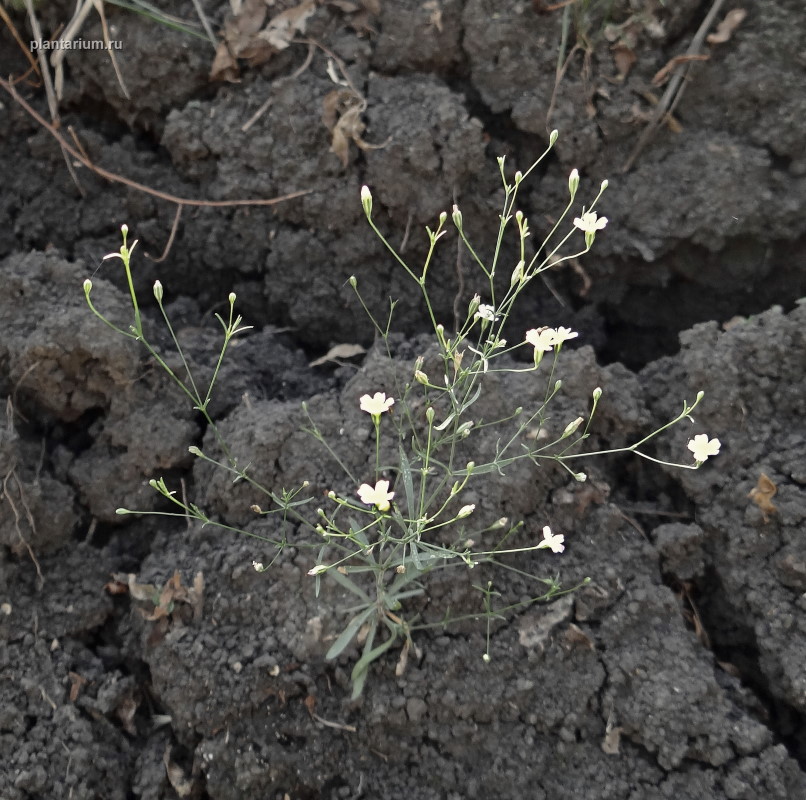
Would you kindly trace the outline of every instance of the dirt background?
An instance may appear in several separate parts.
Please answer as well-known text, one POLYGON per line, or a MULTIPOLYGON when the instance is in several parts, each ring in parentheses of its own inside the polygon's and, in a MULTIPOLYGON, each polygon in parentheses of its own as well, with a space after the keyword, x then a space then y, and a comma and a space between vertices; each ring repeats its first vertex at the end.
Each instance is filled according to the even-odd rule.
MULTIPOLYGON (((653 111, 653 75, 688 48, 712 3, 641 0, 574 3, 567 48, 582 43, 556 81, 564 11, 524 0, 317 2, 299 40, 259 65, 241 59, 237 81, 210 82, 214 46, 118 8, 106 6, 127 99, 105 54, 85 51, 68 55, 61 131, 72 125, 92 162, 173 195, 209 200, 267 198, 304 189, 311 194, 273 207, 185 208, 168 258, 155 264, 169 237, 176 206, 79 169, 82 197, 53 138, 6 93, 0 94, 0 394, 7 412, 0 434, 0 797, 5 800, 324 798, 581 798, 616 800, 806 798, 806 333, 806 214, 806 31, 801 0, 727 2, 718 16, 745 5, 748 17, 725 43, 700 48, 710 58, 692 67, 674 117, 622 172, 653 111), (704 389, 696 427, 675 428, 652 452, 679 460, 693 431, 721 439, 722 454, 697 472, 670 471, 628 456, 588 462, 586 485, 552 469, 513 469, 506 481, 474 486, 479 515, 523 517, 526 540, 548 523, 566 536, 567 552, 521 560, 522 569, 593 583, 569 598, 510 615, 493 629, 490 664, 483 663, 484 626, 467 624, 419 636, 422 655, 396 678, 394 655, 379 662, 360 701, 348 701, 352 650, 334 664, 323 659, 340 621, 338 596, 313 594, 310 551, 288 549, 269 572, 257 575, 250 562, 272 557, 255 540, 114 514, 115 507, 156 508, 147 479, 161 475, 222 517, 252 525, 249 493, 194 463, 186 448, 205 441, 200 420, 131 343, 111 335, 86 309, 80 283, 93 273, 95 300, 111 318, 126 319, 123 272, 100 257, 116 248, 123 221, 141 242, 134 278, 144 298, 159 277, 174 321, 199 370, 210 370, 217 340, 213 313, 232 289, 252 332, 230 353, 213 412, 236 450, 270 486, 309 480, 314 494, 338 487, 339 472, 300 429, 302 399, 358 471, 367 467, 371 430, 356 407, 359 394, 378 390, 390 368, 372 347, 372 330, 344 281, 352 274, 375 309, 398 297, 396 361, 405 370, 422 350, 423 311, 411 284, 368 229, 357 198, 362 183, 373 187, 377 222, 417 265, 426 250, 422 226, 457 201, 480 252, 490 253, 502 196, 495 157, 523 169, 541 152, 553 127, 562 139, 530 183, 522 205, 538 240, 564 199, 569 169, 579 168, 585 192, 610 179, 601 209, 612 221, 583 262, 552 274, 525 302, 513 328, 565 324, 581 333, 563 355, 558 424, 584 410, 595 385, 606 390, 594 446, 618 447, 648 433, 704 389), (162 587, 177 571, 185 591, 166 624, 149 621, 112 574, 162 587), (334 154, 328 96, 336 89, 364 123, 361 140, 334 154), (370 347, 367 358, 310 368, 333 343, 370 347), (764 473, 777 489, 766 514, 748 495, 764 473)), ((436 313, 447 324, 478 288, 469 262, 448 236, 431 271, 436 313)), ((426 614, 481 610, 473 574, 430 582, 426 614)), ((538 394, 536 382, 496 381, 485 401, 492 410, 538 394)), ((5 26, 0 31, 0 74, 20 74, 26 63, 5 26)), ((528 598, 533 586, 519 578, 496 583, 502 605, 528 598)), ((70 18, 65 3, 38 10, 46 33, 70 18)), ((216 32, 226 23, 227 5, 201 1, 216 32)), ((19 84, 20 95, 46 114, 42 91, 19 84)), ((195 21, 192 2, 177 2, 170 12, 195 21)), ((90 15, 83 37, 102 38, 97 16, 90 15)), ((272 3, 263 25, 297 3, 272 3)), ((11 13, 24 38, 31 36, 23 14, 11 13)))

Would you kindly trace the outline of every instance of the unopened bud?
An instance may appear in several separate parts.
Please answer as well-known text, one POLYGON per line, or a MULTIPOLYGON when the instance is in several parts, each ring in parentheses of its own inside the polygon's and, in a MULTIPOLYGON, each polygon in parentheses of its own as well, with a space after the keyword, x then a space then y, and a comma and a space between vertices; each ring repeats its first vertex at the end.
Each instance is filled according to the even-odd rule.
POLYGON ((569 190, 572 199, 573 199, 577 191, 579 183, 579 174, 576 168, 571 171, 568 182, 569 190))
POLYGON ((372 208, 372 196, 369 188, 365 184, 361 189, 361 202, 366 215, 368 218, 371 216, 372 208))
POLYGON ((501 528, 503 528, 507 526, 510 520, 506 517, 502 517, 497 520, 494 527, 501 528))
POLYGON ((348 281, 350 285, 354 290, 357 286, 357 280, 356 276, 352 275, 351 275, 348 280, 348 281))
POLYGON ((231 305, 235 305, 234 304, 236 300, 236 295, 234 292, 230 292, 228 296, 228 300, 230 304, 231 305))
POLYGON ((469 504, 462 507, 459 511, 457 515, 457 519, 462 519, 467 517, 471 515, 475 509, 475 504, 469 504))
POLYGON ((601 387, 596 387, 593 391, 592 395, 594 401, 598 401, 602 395, 602 391, 601 387))
POLYGON ((429 385, 428 375, 421 370, 416 370, 414 374, 415 380, 421 384, 425 385, 429 385))
POLYGON ((482 656, 482 660, 486 663, 490 663, 491 659, 490 655, 488 653, 484 653, 482 656))
POLYGON ((153 292, 156 299, 158 303, 161 303, 163 298, 163 287, 160 281, 156 280, 153 286, 153 292))
POLYGON ((575 432, 584 421, 584 417, 579 417, 567 425, 561 437, 561 438, 565 438, 569 436, 575 432))
POLYGON ((89 296, 93 285, 91 279, 85 279, 83 283, 83 287, 85 295, 89 296))
POLYGON ((325 565, 318 565, 309 570, 307 574, 310 576, 315 576, 327 571, 328 567, 325 565))
POLYGON ((587 478, 586 474, 582 472, 577 472, 579 473, 574 473, 574 477, 576 481, 581 482, 585 482, 587 478))
POLYGON ((478 309, 481 303, 481 299, 479 294, 475 294, 471 300, 468 307, 468 315, 473 316, 478 309))
POLYGON ((551 132, 549 142, 549 146, 553 146, 556 142, 559 136, 559 134, 557 130, 556 129, 551 132))
POLYGON ((602 181, 601 186, 601 191, 607 190, 609 183, 610 182, 606 179, 602 181))
POLYGON ((439 219, 439 223, 440 227, 444 225, 446 221, 448 216, 447 212, 444 211, 440 213, 439 219))
POLYGON ((511 277, 510 286, 514 287, 516 283, 520 283, 522 281, 524 274, 525 262, 522 260, 518 262, 513 272, 511 277))
POLYGON ((425 415, 427 420, 429 424, 433 423, 434 418, 435 414, 434 408, 429 406, 426 411, 425 415))
POLYGON ((516 171, 514 177, 515 184, 517 185, 522 181, 523 177, 522 172, 520 171, 516 171))
POLYGON ((254 504, 250 506, 250 510, 255 513, 259 514, 263 513, 261 508, 258 504, 254 504))
POLYGON ((404 574, 406 573, 406 569, 405 565, 401 564, 395 568, 395 572, 398 574, 404 574))
POLYGON ((462 214, 458 206, 454 204, 452 211, 452 220, 457 229, 461 230, 462 226, 463 218, 462 214))

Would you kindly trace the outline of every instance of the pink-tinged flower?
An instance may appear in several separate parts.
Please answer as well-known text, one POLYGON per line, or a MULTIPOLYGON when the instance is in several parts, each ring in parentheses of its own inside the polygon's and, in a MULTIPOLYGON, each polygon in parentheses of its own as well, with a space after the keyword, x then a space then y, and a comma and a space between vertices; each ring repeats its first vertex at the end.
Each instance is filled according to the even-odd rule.
POLYGON ((360 408, 374 417, 379 417, 393 406, 395 402, 393 398, 387 398, 385 393, 378 392, 371 396, 367 393, 360 398, 360 408))
POLYGON ((358 489, 357 493, 362 503, 369 505, 374 505, 379 511, 388 511, 390 507, 390 502, 394 496, 394 492, 389 492, 389 481, 385 480, 379 480, 374 487, 367 484, 362 484, 358 489))
POLYGON ((697 463, 703 463, 711 456, 716 456, 719 452, 721 444, 718 439, 713 439, 709 440, 707 434, 698 434, 688 444, 688 449, 693 453, 697 463))
POLYGON ((560 553, 564 551, 564 536, 560 534, 553 534, 549 526, 545 526, 543 529, 543 535, 544 539, 537 545, 538 549, 550 549, 555 553, 560 553))
POLYGON ((607 225, 608 219, 605 217, 598 217, 596 212, 584 212, 581 217, 574 218, 573 224, 578 228, 587 234, 595 234, 596 231, 602 229, 607 225))

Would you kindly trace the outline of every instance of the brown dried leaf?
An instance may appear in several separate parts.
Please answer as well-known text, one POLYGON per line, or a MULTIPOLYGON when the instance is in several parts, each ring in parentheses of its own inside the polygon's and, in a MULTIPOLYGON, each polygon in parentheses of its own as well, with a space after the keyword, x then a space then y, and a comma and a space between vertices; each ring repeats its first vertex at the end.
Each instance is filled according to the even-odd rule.
POLYGON ((564 638, 567 643, 572 646, 580 646, 591 650, 595 650, 594 642, 583 630, 573 623, 569 623, 568 627, 564 633, 564 638))
POLYGON ((239 70, 237 61, 231 54, 226 42, 223 41, 218 44, 215 57, 210 71, 209 78, 210 81, 220 81, 235 82, 239 74, 239 70))
POLYGON ((122 574, 118 573, 113 575, 113 579, 120 583, 125 583, 128 588, 129 595, 135 600, 153 602, 158 593, 156 587, 150 584, 137 584, 135 574, 122 574))
POLYGON ((601 744, 601 748, 605 754, 612 755, 618 755, 620 751, 620 740, 623 729, 620 727, 614 727, 608 729, 604 738, 601 744))
POLYGON ((655 86, 659 86, 665 83, 669 78, 677 66, 684 63, 709 60, 710 56, 706 54, 694 54, 692 55, 682 55, 674 57, 668 62, 656 73, 651 82, 655 86))
POLYGON ((334 346, 323 356, 309 363, 309 366, 319 366, 329 362, 337 362, 341 359, 351 358, 366 353, 366 349, 360 345, 356 344, 339 344, 334 346))
POLYGON ((257 35, 278 51, 287 48, 297 33, 304 33, 308 18, 317 10, 314 0, 305 0, 299 5, 286 10, 271 19, 267 27, 257 35))
POLYGON ((707 36, 706 40, 710 45, 722 44, 729 41, 734 33, 741 24, 747 15, 747 11, 739 8, 728 12, 722 22, 719 23, 715 32, 707 36))
POLYGON ((766 474, 761 473, 756 486, 748 493, 748 497, 760 508, 765 523, 769 519, 767 515, 777 513, 778 509, 772 502, 772 498, 777 492, 777 486, 766 474))
POLYGON ((169 781, 180 798, 188 797, 192 791, 192 783, 186 779, 183 769, 171 761, 170 752, 170 745, 167 745, 164 754, 163 761, 169 781))
POLYGON ((442 22, 442 9, 439 0, 428 0, 422 4, 422 9, 429 13, 429 25, 435 27, 438 32, 441 33, 443 29, 442 22))
POLYGON ((69 671, 68 674, 71 684, 69 695, 69 699, 71 703, 75 703, 82 688, 90 682, 87 679, 75 672, 69 671))
POLYGON ((618 43, 611 48, 619 80, 625 80, 637 59, 635 51, 622 43, 618 43))
POLYGON ((134 719, 139 703, 131 694, 123 699, 117 708, 116 713, 127 733, 133 736, 137 733, 134 723, 134 719))
POLYGON ((193 585, 188 594, 188 600, 193 610, 193 618, 195 622, 202 618, 203 603, 204 583, 203 574, 200 570, 194 577, 193 585))

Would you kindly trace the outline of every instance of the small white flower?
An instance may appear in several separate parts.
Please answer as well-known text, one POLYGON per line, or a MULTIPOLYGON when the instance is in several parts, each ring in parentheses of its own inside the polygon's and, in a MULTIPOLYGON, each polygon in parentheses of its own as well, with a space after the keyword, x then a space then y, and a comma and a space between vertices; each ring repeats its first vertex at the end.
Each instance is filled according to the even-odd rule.
POLYGON ((571 339, 578 337, 578 332, 573 332, 570 328, 560 327, 555 330, 555 344, 560 344, 571 339))
POLYGON ((328 567, 325 565, 321 564, 316 566, 309 570, 307 574, 310 576, 315 576, 327 571, 328 567))
POLYGON ((475 319, 481 319, 490 322, 494 322, 497 318, 497 316, 492 305, 484 304, 480 304, 475 314, 475 319))
POLYGON ((688 448, 694 455, 696 462, 701 463, 705 462, 710 456, 716 456, 719 452, 721 444, 718 439, 713 439, 709 440, 707 434, 698 434, 688 444, 688 448))
POLYGON ((394 496, 394 492, 389 492, 389 481, 385 480, 379 480, 374 487, 367 484, 362 484, 358 489, 357 493, 362 503, 375 506, 381 511, 388 511, 390 507, 390 502, 394 496))
POLYGON ((564 536, 560 534, 553 534, 549 526, 545 526, 543 529, 543 539, 538 546, 539 549, 549 548, 555 553, 559 553, 564 551, 564 536))
POLYGON ((374 417, 380 417, 380 415, 389 410, 395 402, 393 398, 387 398, 384 392, 376 392, 373 397, 368 394, 363 395, 360 399, 360 408, 374 417))
POLYGON ((459 511, 457 515, 457 519, 465 518, 471 515, 475 509, 475 504, 469 504, 462 507, 459 511))
POLYGON ((593 233, 604 228, 609 220, 605 217, 598 217, 596 212, 591 211, 589 212, 584 212, 581 217, 574 218, 573 225, 586 233, 593 233))
POLYGON ((255 561, 253 559, 252 565, 254 569, 258 572, 260 572, 264 571, 264 566, 261 562, 255 561))
POLYGON ((535 349, 536 353, 542 353, 551 351, 555 343, 555 338, 556 332, 550 328, 539 328, 528 330, 525 335, 525 339, 526 343, 531 344, 535 349))

